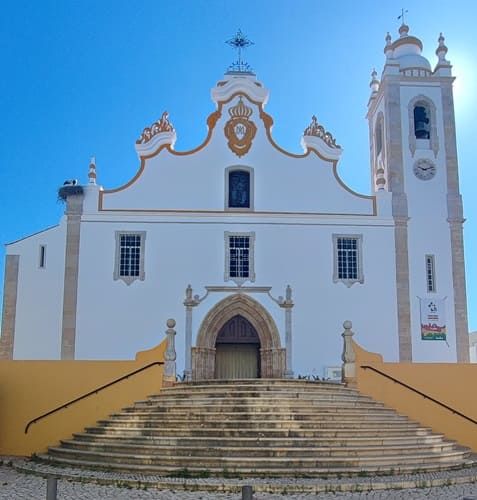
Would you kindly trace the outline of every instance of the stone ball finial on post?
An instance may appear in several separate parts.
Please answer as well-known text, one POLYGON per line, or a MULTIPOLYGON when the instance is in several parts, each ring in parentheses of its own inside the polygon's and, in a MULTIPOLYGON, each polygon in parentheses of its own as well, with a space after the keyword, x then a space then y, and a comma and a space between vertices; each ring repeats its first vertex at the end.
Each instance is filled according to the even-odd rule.
POLYGON ((356 386, 356 367, 355 363, 356 355, 352 338, 354 334, 352 330, 352 322, 348 320, 343 322, 344 330, 342 334, 343 339, 342 366, 342 381, 346 384, 352 386, 356 386))
POLYGON ((164 371, 163 378, 163 386, 169 386, 173 385, 176 381, 176 361, 175 338, 176 332, 174 329, 176 322, 174 319, 168 319, 166 323, 167 327, 166 333, 167 339, 167 343, 164 355, 165 361, 164 371))

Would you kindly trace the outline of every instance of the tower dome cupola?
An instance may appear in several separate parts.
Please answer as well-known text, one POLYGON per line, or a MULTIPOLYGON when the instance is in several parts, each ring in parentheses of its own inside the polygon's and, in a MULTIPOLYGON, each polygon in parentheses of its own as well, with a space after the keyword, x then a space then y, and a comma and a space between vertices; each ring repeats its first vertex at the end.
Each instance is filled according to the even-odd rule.
POLYGON ((399 66, 399 70, 406 75, 411 76, 429 76, 431 73, 431 66, 428 60, 422 54, 423 46, 421 40, 409 34, 409 26, 403 23, 399 29, 399 37, 391 44, 386 46, 385 51, 392 51, 392 57, 399 66))

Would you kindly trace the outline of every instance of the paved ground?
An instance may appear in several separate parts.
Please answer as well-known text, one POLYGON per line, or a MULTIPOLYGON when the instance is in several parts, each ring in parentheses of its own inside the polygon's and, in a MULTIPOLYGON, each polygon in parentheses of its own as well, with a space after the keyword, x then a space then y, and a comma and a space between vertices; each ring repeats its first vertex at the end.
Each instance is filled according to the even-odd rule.
MULTIPOLYGON (((57 500, 97 500, 101 499, 124 500, 158 499, 165 500, 233 500, 241 500, 241 493, 218 493, 198 491, 182 491, 158 490, 152 487, 145 489, 138 489, 127 487, 119 487, 58 479, 57 486, 57 500)), ((477 500, 477 483, 429 488, 417 488, 396 490, 374 491, 358 493, 310 493, 290 494, 286 495, 273 493, 254 493, 254 500, 309 500, 318 498, 322 500, 358 499, 371 499, 378 500, 387 499, 416 500, 420 499, 435 500, 477 500)), ((34 475, 17 472, 11 465, 0 465, 0 500, 46 500, 46 479, 34 475)), ((273 480, 287 485, 287 480, 273 480)))

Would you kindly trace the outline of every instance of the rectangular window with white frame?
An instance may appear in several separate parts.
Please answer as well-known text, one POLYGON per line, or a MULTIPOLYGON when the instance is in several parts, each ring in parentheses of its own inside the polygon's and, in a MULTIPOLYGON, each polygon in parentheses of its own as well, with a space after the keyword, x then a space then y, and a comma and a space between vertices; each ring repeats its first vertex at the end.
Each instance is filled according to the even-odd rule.
POLYGON ((334 259, 333 282, 342 282, 349 287, 356 283, 364 283, 364 277, 362 259, 362 235, 351 235, 333 234, 334 259))
POLYGON ((425 256, 426 283, 428 293, 437 292, 436 286, 435 271, 435 259, 434 255, 429 254, 425 256))
POLYGON ((237 233, 225 232, 225 281, 233 281, 240 286, 246 281, 255 281, 254 262, 254 254, 255 232, 237 233))
POLYGON ((145 244, 146 233, 144 231, 134 232, 124 232, 118 231, 115 233, 116 245, 114 275, 114 280, 122 280, 128 285, 137 280, 143 281, 145 278, 144 266, 145 244))

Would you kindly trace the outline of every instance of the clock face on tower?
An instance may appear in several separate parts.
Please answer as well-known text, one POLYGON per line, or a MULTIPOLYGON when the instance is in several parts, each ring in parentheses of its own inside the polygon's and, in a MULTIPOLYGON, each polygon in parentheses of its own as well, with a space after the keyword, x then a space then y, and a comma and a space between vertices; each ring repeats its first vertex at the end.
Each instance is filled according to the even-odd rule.
POLYGON ((414 163, 413 171, 416 177, 421 180, 430 180, 435 176, 436 172, 436 166, 431 160, 427 159, 419 159, 414 163))

